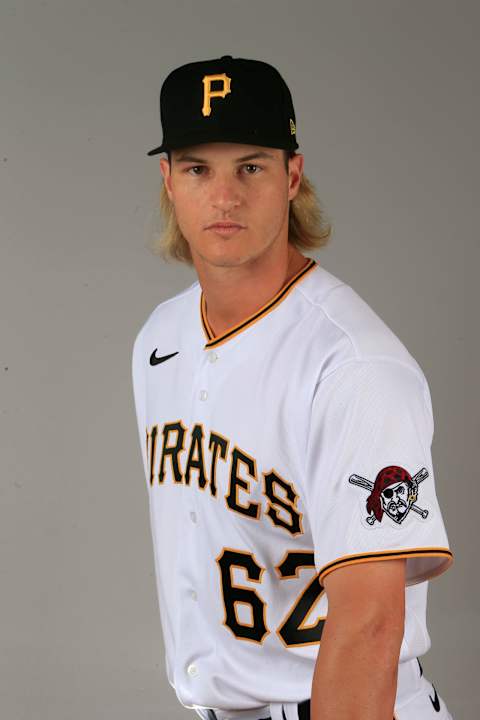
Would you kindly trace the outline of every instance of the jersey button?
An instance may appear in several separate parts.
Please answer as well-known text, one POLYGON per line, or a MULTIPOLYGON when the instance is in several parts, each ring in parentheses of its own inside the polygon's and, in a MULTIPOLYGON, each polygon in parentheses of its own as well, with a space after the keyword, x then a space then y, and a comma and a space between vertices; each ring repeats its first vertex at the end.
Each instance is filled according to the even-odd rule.
POLYGON ((191 596, 193 600, 197 600, 197 594, 193 589, 190 593, 191 596))
POLYGON ((192 676, 196 676, 198 674, 198 670, 195 664, 190 664, 187 669, 188 674, 192 676))
POLYGON ((196 523, 197 519, 196 513, 193 510, 192 512, 191 510, 190 515, 192 522, 196 523))
POLYGON ((215 362, 218 358, 218 356, 216 352, 212 350, 212 351, 209 352, 208 357, 208 358, 211 363, 215 362))
POLYGON ((208 396, 208 392, 205 390, 201 390, 199 394, 200 399, 202 400, 206 400, 208 396))

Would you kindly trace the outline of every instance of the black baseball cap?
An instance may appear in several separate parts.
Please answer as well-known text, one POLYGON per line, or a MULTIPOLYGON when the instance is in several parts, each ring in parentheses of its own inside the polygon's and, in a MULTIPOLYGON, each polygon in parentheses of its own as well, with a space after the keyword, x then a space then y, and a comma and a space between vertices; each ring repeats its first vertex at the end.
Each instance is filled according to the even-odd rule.
POLYGON ((186 146, 212 142, 233 142, 294 150, 299 147, 296 138, 296 119, 291 94, 287 85, 277 69, 265 62, 246 58, 234 58, 229 54, 219 58, 188 63, 172 70, 163 82, 160 93, 160 116, 163 133, 163 144, 147 152, 149 156, 186 146))

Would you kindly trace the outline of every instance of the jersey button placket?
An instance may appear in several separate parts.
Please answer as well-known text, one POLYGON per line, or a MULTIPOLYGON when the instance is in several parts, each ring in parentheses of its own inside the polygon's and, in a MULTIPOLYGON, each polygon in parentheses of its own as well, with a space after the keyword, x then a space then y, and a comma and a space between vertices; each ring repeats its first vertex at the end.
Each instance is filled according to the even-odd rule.
MULTIPOLYGON (((209 408, 205 404, 209 397, 209 392, 206 388, 201 386, 207 384, 208 374, 208 366, 205 362, 205 356, 208 364, 212 364, 218 361, 219 357, 217 352, 213 349, 208 351, 204 357, 202 365, 199 375, 199 383, 200 387, 195 393, 193 403, 191 419, 192 423, 201 422, 208 423, 208 419, 210 414, 209 408), (201 405, 197 402, 200 401, 201 405)), ((197 665, 191 663, 186 667, 187 674, 191 677, 196 677, 199 671, 197 665)), ((198 514, 194 509, 190 509, 189 514, 192 525, 198 524, 198 514)), ((189 588, 188 595, 193 602, 198 602, 198 595, 194 588, 189 588)), ((195 502, 195 493, 191 494, 191 503, 195 502)))
MULTIPOLYGON (((207 356, 208 362, 212 364, 218 360, 218 355, 215 350, 212 349, 207 352, 207 356)), ((199 398, 202 402, 208 399, 208 392, 209 391, 204 388, 200 390, 199 394, 199 398)))
MULTIPOLYGON (((213 349, 209 349, 211 350, 206 351, 205 356, 209 364, 217 363, 219 357, 218 353, 213 349)), ((209 390, 204 387, 199 390, 198 395, 199 400, 203 402, 209 398, 209 390)), ((207 378, 208 376, 208 368, 204 365, 201 373, 203 381, 204 373, 207 378)))

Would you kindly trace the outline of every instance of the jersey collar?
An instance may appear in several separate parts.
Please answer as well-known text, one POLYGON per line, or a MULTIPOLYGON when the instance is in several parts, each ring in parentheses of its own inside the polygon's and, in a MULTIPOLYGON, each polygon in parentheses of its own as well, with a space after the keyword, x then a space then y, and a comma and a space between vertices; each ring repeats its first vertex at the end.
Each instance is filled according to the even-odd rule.
POLYGON ((200 315, 202 325, 206 339, 205 348, 216 347, 242 332, 243 330, 252 325, 270 312, 281 303, 299 281, 316 267, 317 263, 315 259, 308 259, 307 263, 284 285, 276 295, 258 310, 244 320, 228 329, 216 338, 207 320, 204 294, 202 289, 200 297, 200 315))

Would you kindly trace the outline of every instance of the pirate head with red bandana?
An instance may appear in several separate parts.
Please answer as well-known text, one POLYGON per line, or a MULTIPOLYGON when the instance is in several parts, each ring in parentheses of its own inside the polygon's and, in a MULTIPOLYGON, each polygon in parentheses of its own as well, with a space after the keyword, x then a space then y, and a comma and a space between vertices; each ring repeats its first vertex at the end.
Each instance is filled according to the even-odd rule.
POLYGON ((412 505, 418 497, 418 483, 413 480, 409 472, 401 466, 392 465, 385 467, 379 471, 376 477, 372 491, 366 502, 366 507, 369 514, 373 513, 377 521, 381 522, 384 512, 399 525, 407 515, 412 505))

